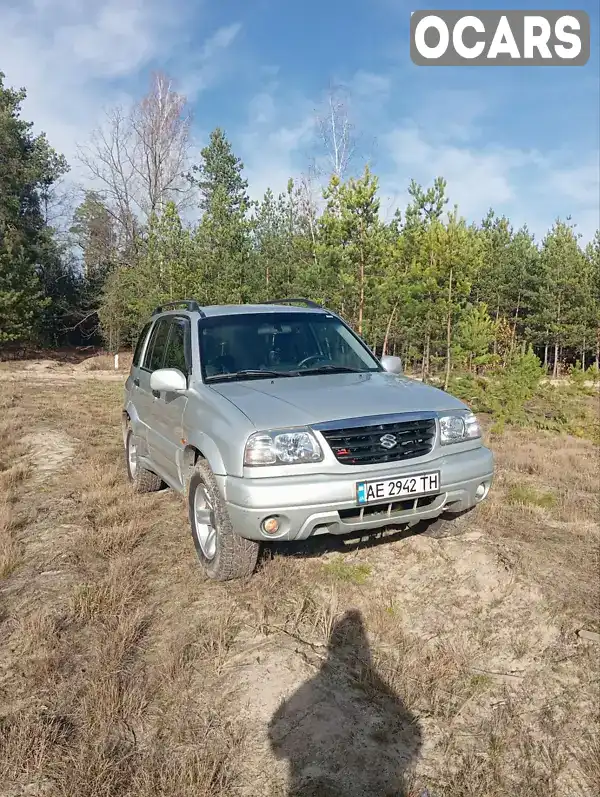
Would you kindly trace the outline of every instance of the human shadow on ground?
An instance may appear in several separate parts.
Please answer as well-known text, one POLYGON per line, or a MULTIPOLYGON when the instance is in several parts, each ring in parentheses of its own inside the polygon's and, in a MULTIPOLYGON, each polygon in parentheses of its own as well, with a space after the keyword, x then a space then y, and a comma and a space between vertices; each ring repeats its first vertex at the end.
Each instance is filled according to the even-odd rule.
POLYGON ((272 750, 277 758, 287 760, 289 767, 289 784, 288 797, 407 797, 407 777, 421 750, 422 733, 417 719, 390 686, 379 676, 374 665, 361 613, 351 609, 335 624, 330 635, 326 658, 315 675, 281 704, 269 723, 269 737, 272 750))

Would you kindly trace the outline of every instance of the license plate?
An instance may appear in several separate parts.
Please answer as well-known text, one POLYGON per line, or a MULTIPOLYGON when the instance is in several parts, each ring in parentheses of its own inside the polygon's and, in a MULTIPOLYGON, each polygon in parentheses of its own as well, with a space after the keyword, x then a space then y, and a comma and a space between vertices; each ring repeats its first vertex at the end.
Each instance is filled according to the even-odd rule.
POLYGON ((374 502, 393 501, 439 492, 440 484, 440 471, 429 473, 399 477, 389 479, 357 482, 356 489, 357 501, 360 505, 374 502))

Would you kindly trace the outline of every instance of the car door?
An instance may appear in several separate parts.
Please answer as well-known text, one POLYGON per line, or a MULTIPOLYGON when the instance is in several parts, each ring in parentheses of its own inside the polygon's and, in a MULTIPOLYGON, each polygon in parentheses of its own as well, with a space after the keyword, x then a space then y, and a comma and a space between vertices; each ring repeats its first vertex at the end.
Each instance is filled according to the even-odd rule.
POLYGON ((148 322, 143 328, 139 336, 135 349, 132 361, 130 372, 125 385, 128 406, 126 408, 133 419, 139 418, 139 421, 134 420, 134 426, 133 430, 135 435, 145 442, 146 440, 146 430, 147 418, 148 406, 144 407, 144 398, 139 394, 140 372, 145 346, 150 330, 152 326, 152 322, 148 322), (131 411, 131 404, 134 411, 131 411))
MULTIPOLYGON (((183 439, 183 416, 188 396, 172 392, 162 391, 154 395, 154 404, 152 432, 149 438, 152 459, 173 484, 180 484, 180 458, 184 448, 183 439)), ((170 316, 169 321, 169 330, 161 367, 179 369, 189 381, 191 374, 191 332, 190 319, 186 316, 170 316)))
POLYGON ((153 371, 162 367, 169 330, 169 318, 162 317, 156 321, 152 330, 144 355, 141 366, 138 371, 136 388, 137 398, 137 406, 141 424, 144 430, 144 437, 150 457, 153 461, 152 444, 153 429, 156 422, 155 415, 155 397, 150 386, 150 378, 153 371))

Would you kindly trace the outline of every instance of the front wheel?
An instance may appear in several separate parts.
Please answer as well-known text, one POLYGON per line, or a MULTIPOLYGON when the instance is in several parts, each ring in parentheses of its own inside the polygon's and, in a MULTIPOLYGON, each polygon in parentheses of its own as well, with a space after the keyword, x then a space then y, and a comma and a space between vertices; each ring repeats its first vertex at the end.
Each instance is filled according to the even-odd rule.
POLYGON ((198 557, 207 575, 214 580, 224 581, 246 577, 252 574, 257 563, 260 545, 254 541, 243 538, 234 532, 225 503, 222 499, 214 475, 205 460, 200 460, 196 465, 189 483, 188 494, 188 510, 193 539, 198 557))
POLYGON ((128 427, 125 445, 126 461, 128 477, 132 485, 135 492, 143 493, 158 491, 162 485, 162 481, 160 477, 140 465, 138 455, 137 447, 132 429, 128 427))

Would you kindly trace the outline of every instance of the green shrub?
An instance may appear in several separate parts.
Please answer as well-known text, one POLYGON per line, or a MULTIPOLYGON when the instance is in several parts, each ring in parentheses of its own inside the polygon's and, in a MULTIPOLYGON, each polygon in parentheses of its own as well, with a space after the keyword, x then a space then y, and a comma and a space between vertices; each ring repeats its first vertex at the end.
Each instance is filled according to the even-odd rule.
POLYGON ((590 381, 595 383, 594 374, 595 365, 586 370, 583 369, 580 361, 577 361, 575 365, 570 368, 569 373, 570 387, 574 389, 577 392, 589 395, 595 392, 594 387, 587 384, 590 381))
POLYGON ((530 348, 525 354, 515 355, 505 368, 497 370, 486 379, 479 398, 479 409, 492 414, 495 419, 501 422, 517 423, 526 420, 526 404, 535 394, 539 387, 543 372, 542 364, 530 348))
POLYGON ((600 368, 594 363, 588 368, 586 372, 588 380, 594 382, 592 383, 596 386, 600 384, 600 368))
POLYGON ((594 372, 573 369, 575 374, 574 383, 565 383, 560 385, 542 384, 543 367, 530 348, 526 353, 514 355, 505 368, 496 368, 487 376, 478 377, 471 374, 453 374, 448 387, 449 392, 467 403, 474 412, 490 414, 494 422, 491 428, 492 434, 500 434, 506 424, 532 427, 549 431, 569 434, 597 442, 600 438, 600 426, 597 413, 591 405, 588 395, 596 395, 594 388, 586 387, 584 382, 594 378, 594 372))
POLYGON ((555 494, 550 492, 541 492, 528 485, 514 485, 508 490, 507 502, 512 505, 536 506, 547 509, 551 509, 556 505, 557 501, 555 494))

